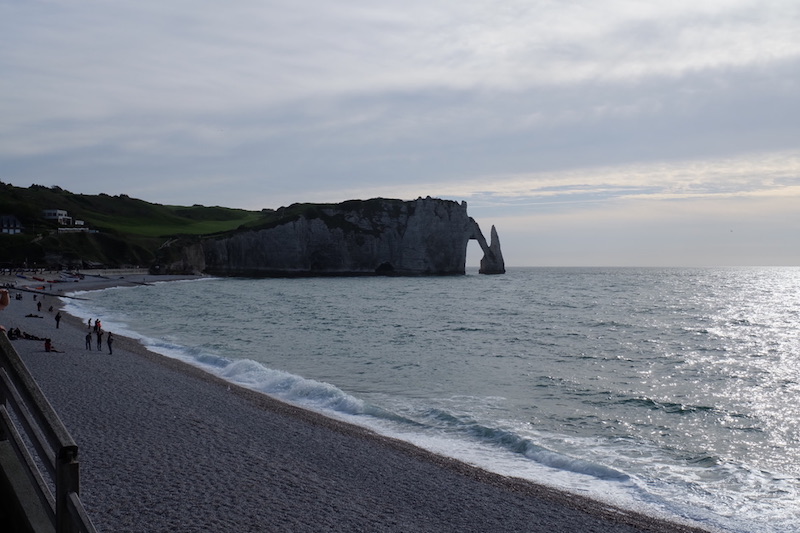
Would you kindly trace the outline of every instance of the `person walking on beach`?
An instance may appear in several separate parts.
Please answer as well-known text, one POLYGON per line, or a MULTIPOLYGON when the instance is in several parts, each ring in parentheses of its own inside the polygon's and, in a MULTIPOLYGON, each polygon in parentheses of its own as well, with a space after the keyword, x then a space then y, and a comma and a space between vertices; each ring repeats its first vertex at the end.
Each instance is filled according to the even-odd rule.
POLYGON ((86 347, 87 350, 91 351, 92 341, 92 335, 90 330, 86 335, 85 339, 86 347))
POLYGON ((112 344, 114 340, 111 332, 109 332, 107 339, 107 345, 109 353, 109 356, 113 354, 112 348, 112 344))
POLYGON ((62 317, 60 311, 55 315, 56 327, 58 329, 59 329, 60 321, 62 317))
POLYGON ((97 349, 98 351, 102 350, 102 338, 104 333, 103 330, 98 328, 96 332, 97 344, 97 349))
POLYGON ((40 313, 42 305, 41 301, 38 301, 37 304, 37 311, 39 311, 40 313))

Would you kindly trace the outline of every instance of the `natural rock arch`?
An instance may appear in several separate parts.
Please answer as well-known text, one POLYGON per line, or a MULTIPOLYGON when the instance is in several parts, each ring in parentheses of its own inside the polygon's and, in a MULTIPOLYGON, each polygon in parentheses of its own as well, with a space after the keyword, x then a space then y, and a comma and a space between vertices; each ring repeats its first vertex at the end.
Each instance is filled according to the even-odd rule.
POLYGON ((467 204, 427 197, 411 201, 387 199, 353 200, 337 204, 299 204, 279 209, 259 227, 247 228, 190 242, 178 241, 162 248, 159 268, 161 272, 200 272, 224 276, 255 276, 443 275, 465 274, 467 241, 476 239, 484 253, 480 268, 482 274, 498 274, 506 272, 496 230, 492 227, 491 242, 487 243, 477 223, 467 215, 467 204))

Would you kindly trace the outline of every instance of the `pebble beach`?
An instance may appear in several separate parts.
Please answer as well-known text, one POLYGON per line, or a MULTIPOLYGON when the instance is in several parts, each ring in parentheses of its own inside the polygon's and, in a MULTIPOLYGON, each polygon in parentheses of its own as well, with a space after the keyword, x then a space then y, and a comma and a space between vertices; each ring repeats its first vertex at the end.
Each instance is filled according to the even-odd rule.
MULTIPOLYGON (((87 278, 82 281, 56 284, 37 294, 11 289, 11 304, 0 313, 0 324, 40 338, 49 338, 60 353, 46 352, 42 341, 19 339, 12 342, 78 445, 81 468, 81 497, 98 531, 221 531, 310 532, 314 531, 481 532, 698 532, 692 526, 667 522, 518 479, 497 475, 352 425, 318 415, 224 381, 187 364, 148 351, 136 341, 116 334, 111 355, 104 340, 101 351, 85 345, 88 324, 64 313, 58 328, 55 319, 63 295, 71 291, 99 289, 122 284, 168 281, 179 277, 137 275, 126 277, 87 278)), ((1 280, 22 287, 26 284, 9 278, 1 280)))

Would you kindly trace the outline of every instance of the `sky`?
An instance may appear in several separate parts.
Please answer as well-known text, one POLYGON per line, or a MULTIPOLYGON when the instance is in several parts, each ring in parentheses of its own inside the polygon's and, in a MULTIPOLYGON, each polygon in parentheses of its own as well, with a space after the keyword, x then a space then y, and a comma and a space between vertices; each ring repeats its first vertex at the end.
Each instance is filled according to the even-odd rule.
MULTIPOLYGON (((77 194, 124 194, 159 204, 224 206, 257 210, 304 202, 331 202, 378 197, 410 199, 428 196, 463 201, 488 237, 492 224, 497 228, 507 266, 673 266, 800 265, 800 3, 796 0, 557 0, 405 0, 401 2, 293 0, 170 1, 0 0, 0 181, 18 186, 56 185, 77 194)), ((468 266, 476 265, 481 254, 470 244, 468 266)))

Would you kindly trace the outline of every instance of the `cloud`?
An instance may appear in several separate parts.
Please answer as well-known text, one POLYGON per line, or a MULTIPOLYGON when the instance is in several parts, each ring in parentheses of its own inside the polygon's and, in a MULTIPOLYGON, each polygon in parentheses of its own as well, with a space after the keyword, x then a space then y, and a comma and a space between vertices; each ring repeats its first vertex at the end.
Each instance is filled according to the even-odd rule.
POLYGON ((797 58, 800 54, 800 42, 795 38, 800 9, 794 2, 675 2, 647 5, 630 1, 526 2, 445 1, 376 6, 373 2, 352 1, 342 2, 241 2, 228 6, 206 1, 147 2, 34 2, 4 4, 2 30, 15 47, 2 53, 4 65, 30 82, 31 98, 49 104, 47 112, 105 114, 122 105, 140 111, 189 110, 225 110, 276 105, 322 95, 337 96, 437 88, 452 90, 524 90, 545 86, 683 75, 700 70, 726 68, 797 58))
POLYGON ((11 46, 0 47, 0 179, 14 183, 58 184, 73 191, 123 193, 158 202, 218 204, 259 209, 300 201, 331 201, 380 195, 410 198, 429 195, 465 199, 479 216, 583 215, 593 208, 637 211, 635 205, 783 196, 794 197, 797 177, 796 139, 800 138, 800 39, 800 4, 790 0, 753 0, 646 2, 627 0, 528 1, 442 0, 389 4, 355 0, 334 3, 311 0, 240 1, 229 5, 202 0, 96 2, 88 0, 0 1, 0 33, 11 46))
POLYGON ((510 198, 548 199, 588 193, 604 194, 609 191, 621 191, 617 196, 623 198, 650 198, 654 199, 711 196, 746 195, 770 193, 782 194, 800 184, 800 151, 793 151, 748 154, 730 158, 680 161, 568 170, 561 172, 511 176, 495 181, 490 196, 510 198))
MULTIPOLYGON (((469 180, 403 185, 379 185, 368 191, 378 196, 400 191, 402 197, 410 197, 417 188, 434 191, 437 195, 468 200, 473 208, 489 210, 538 207, 549 210, 553 206, 574 210, 574 204, 635 200, 677 200, 684 199, 776 196, 784 197, 797 196, 800 191, 800 151, 791 151, 748 154, 727 158, 669 161, 600 167, 576 168, 562 171, 514 174, 492 174, 469 180)), ((333 194, 332 190, 322 194, 333 194)))
MULTIPOLYGON (((796 208, 798 200, 797 195, 754 197, 710 197, 654 202, 650 200, 625 201, 623 205, 609 203, 591 204, 578 211, 568 212, 531 211, 526 214, 493 216, 488 219, 498 228, 507 265, 546 266, 795 266, 800 264, 800 250, 791 245, 800 229, 800 214, 796 208)), ((485 226, 486 219, 478 218, 480 225, 485 226)))

